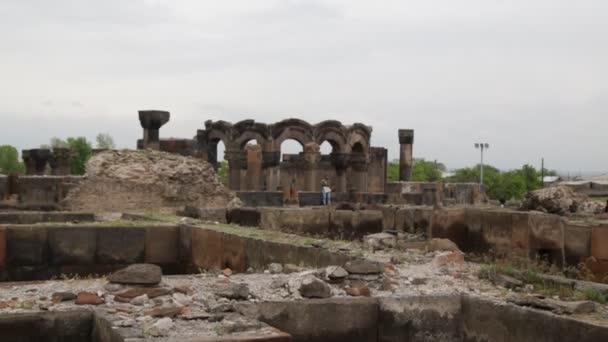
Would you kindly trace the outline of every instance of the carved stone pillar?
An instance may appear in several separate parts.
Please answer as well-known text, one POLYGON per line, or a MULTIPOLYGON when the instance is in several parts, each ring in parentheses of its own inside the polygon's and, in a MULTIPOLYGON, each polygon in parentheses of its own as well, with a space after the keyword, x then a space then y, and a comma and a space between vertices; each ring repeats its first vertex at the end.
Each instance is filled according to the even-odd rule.
POLYGON ((276 191, 280 184, 280 171, 279 167, 280 163, 280 151, 262 151, 262 160, 263 158, 262 166, 265 179, 266 187, 265 191, 276 191))
POLYGON ((335 152, 330 154, 332 163, 336 171, 336 176, 337 184, 335 184, 336 190, 338 192, 347 192, 347 178, 346 178, 348 166, 349 158, 349 153, 341 153, 335 152))
POLYGON ((54 175, 71 175, 71 167, 72 153, 71 149, 67 148, 54 148, 52 155, 49 161, 51 168, 51 173, 54 175))
POLYGON ((350 159, 349 163, 351 168, 352 187, 358 192, 367 192, 367 186, 368 166, 369 166, 367 158, 364 154, 354 153, 350 155, 350 159))
POLYGON ((48 149, 32 149, 28 150, 22 150, 22 157, 26 166, 26 175, 44 175, 45 170, 48 162, 51 156, 51 151, 48 149))
POLYGON ((154 110, 143 110, 139 112, 139 118, 141 126, 144 130, 143 137, 143 147, 144 149, 148 148, 157 150, 160 148, 159 135, 159 130, 163 125, 169 121, 170 117, 170 113, 166 111, 154 110))
POLYGON ((399 175, 399 181, 411 181, 411 176, 413 164, 413 150, 414 134, 414 130, 410 129, 400 129, 399 132, 400 154, 399 175))
POLYGON ((247 160, 246 173, 246 186, 247 190, 254 191, 258 191, 262 190, 263 185, 264 181, 262 175, 262 158, 261 147, 258 145, 246 145, 246 156, 247 160))
POLYGON ((225 157, 224 159, 228 161, 228 171, 229 173, 228 178, 229 188, 234 191, 239 191, 243 190, 241 184, 241 171, 247 168, 246 152, 243 150, 226 150, 225 153, 225 157))
POLYGON ((307 143, 304 147, 303 155, 305 163, 305 191, 320 191, 320 179, 318 176, 318 164, 321 158, 320 148, 318 144, 314 143, 307 143))

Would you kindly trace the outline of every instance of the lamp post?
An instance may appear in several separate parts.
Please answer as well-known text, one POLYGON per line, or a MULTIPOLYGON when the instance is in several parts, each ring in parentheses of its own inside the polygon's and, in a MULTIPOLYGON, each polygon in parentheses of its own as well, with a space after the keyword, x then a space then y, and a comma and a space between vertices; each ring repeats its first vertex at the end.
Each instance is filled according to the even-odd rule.
POLYGON ((483 187, 483 168, 484 166, 483 161, 483 157, 484 149, 488 149, 489 148, 489 144, 487 143, 476 143, 474 144, 475 148, 480 149, 481 153, 480 173, 480 183, 483 187))

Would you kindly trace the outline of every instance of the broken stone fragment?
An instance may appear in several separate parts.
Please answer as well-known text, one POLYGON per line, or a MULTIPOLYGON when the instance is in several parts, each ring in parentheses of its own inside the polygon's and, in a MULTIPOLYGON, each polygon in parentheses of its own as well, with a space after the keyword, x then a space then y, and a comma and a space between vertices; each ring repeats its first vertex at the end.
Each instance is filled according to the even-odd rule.
POLYGON ((85 292, 79 292, 75 302, 75 304, 80 305, 100 305, 104 303, 104 299, 95 293, 85 292))
POLYGON ((250 293, 248 286, 245 284, 235 283, 231 283, 219 289, 216 293, 218 296, 230 299, 243 300, 247 299, 250 293))
POLYGON ((51 299, 54 303, 57 303, 76 299, 76 295, 74 293, 70 292, 56 292, 52 294, 51 299))
POLYGON ((149 300, 149 297, 145 294, 142 295, 134 298, 129 302, 132 304, 138 306, 142 306, 146 304, 149 300))
POLYGON ((512 296, 507 299, 508 302, 521 306, 533 307, 534 308, 551 311, 558 314, 580 314, 595 312, 595 303, 588 301, 574 301, 570 302, 553 299, 541 298, 534 296, 512 296))
POLYGON ((222 272, 223 275, 227 277, 231 276, 233 273, 233 271, 229 268, 225 268, 222 272))
POLYGON ((355 259, 357 260, 347 262, 344 267, 346 271, 350 274, 363 275, 376 274, 380 274, 382 271, 382 267, 378 263, 365 260, 361 259, 355 259))
POLYGON ((172 319, 167 317, 164 317, 151 324, 145 324, 143 329, 144 335, 155 337, 167 336, 171 331, 175 325, 172 319))
POLYGON ((159 266, 151 264, 133 264, 123 269, 119 270, 107 277, 108 281, 112 283, 142 285, 155 285, 160 283, 162 276, 162 272, 159 266))
POLYGON ((197 309, 189 307, 185 307, 182 311, 180 317, 181 318, 185 320, 201 320, 208 319, 211 315, 208 313, 204 311, 197 309))
POLYGON ((465 262, 463 253, 458 251, 452 251, 450 252, 442 252, 438 254, 433 258, 432 263, 435 267, 452 266, 462 266, 465 262))
POLYGON ((352 286, 345 289, 345 290, 348 295, 357 297, 360 296, 369 297, 371 296, 371 292, 368 286, 361 284, 355 284, 357 285, 352 285, 352 286))
POLYGON ((326 276, 327 280, 333 283, 339 283, 345 280, 348 276, 349 275, 347 271, 343 268, 339 266, 328 266, 325 270, 324 272, 326 276))
POLYGON ((167 306, 163 307, 156 307, 150 310, 145 312, 145 315, 153 317, 172 317, 176 316, 181 313, 182 309, 182 307, 174 306, 167 306))
POLYGON ((331 289, 326 283, 319 279, 313 276, 308 276, 303 279, 299 289, 301 296, 307 298, 327 298, 332 296, 331 289))
POLYGON ((501 286, 505 288, 512 289, 519 288, 523 286, 523 282, 519 280, 504 274, 496 273, 491 276, 491 280, 494 285, 501 286))
POLYGON ((282 273, 283 271, 283 267, 281 264, 277 263, 270 263, 267 268, 270 272, 271 274, 275 274, 282 273))
POLYGON ((395 235, 388 233, 385 232, 381 233, 372 234, 364 236, 363 241, 364 246, 370 249, 375 250, 381 250, 389 248, 395 248, 397 241, 397 239, 395 235))
POLYGON ((452 241, 448 239, 436 238, 432 238, 428 243, 427 247, 429 252, 440 251, 456 251, 460 252, 460 250, 456 244, 452 241))
POLYGON ((130 288, 125 291, 120 293, 115 296, 119 297, 128 298, 130 299, 144 295, 147 295, 150 299, 170 294, 171 292, 169 289, 161 287, 137 287, 135 288, 130 288))

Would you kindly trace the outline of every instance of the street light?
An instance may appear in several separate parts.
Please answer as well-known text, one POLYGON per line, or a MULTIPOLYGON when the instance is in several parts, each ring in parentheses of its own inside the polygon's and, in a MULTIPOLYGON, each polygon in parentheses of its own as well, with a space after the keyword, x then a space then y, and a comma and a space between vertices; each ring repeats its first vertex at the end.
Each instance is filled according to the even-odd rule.
POLYGON ((483 165, 484 167, 483 161, 483 157, 484 149, 488 149, 489 148, 489 144, 487 143, 476 143, 474 144, 475 148, 480 149, 481 153, 480 173, 480 183, 483 187, 483 165))

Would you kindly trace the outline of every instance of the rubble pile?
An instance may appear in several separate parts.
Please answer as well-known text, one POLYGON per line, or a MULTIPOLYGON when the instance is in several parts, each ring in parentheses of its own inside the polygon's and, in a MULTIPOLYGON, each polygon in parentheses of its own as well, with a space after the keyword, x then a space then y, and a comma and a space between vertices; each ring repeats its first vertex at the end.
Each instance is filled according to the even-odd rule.
POLYGON ((120 151, 108 151, 97 154, 88 161, 86 168, 86 174, 82 182, 68 194, 63 204, 71 210, 110 211, 121 210, 146 210, 182 207, 186 204, 201 207, 225 207, 235 196, 219 180, 211 164, 195 158, 151 150, 122 150, 120 151))
POLYGON ((590 200, 587 196, 576 192, 566 186, 554 186, 529 192, 520 204, 520 210, 532 210, 564 216, 576 213, 597 214, 601 213, 604 206, 602 203, 590 200))

